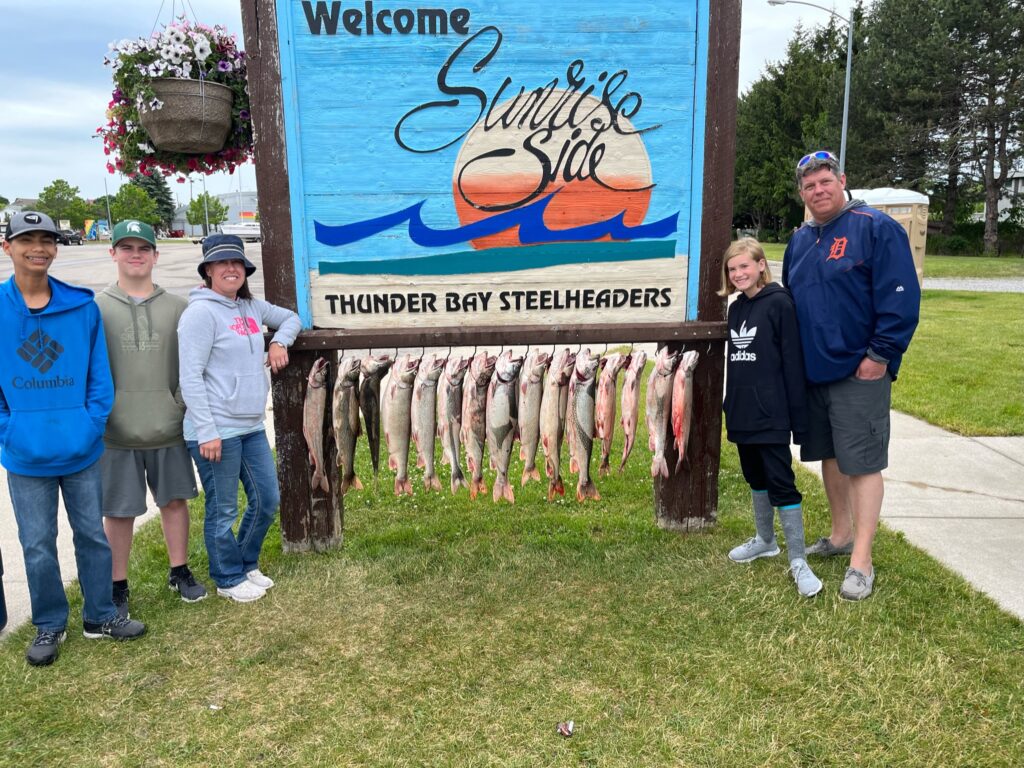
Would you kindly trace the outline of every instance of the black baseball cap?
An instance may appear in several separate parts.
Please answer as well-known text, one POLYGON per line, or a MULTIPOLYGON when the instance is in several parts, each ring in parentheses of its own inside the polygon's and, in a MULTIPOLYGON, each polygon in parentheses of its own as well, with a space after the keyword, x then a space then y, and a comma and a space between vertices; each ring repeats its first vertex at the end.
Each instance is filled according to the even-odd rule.
POLYGON ((5 232, 5 239, 10 240, 20 235, 36 231, 47 232, 56 238, 61 234, 53 221, 49 216, 43 213, 32 211, 23 211, 15 214, 8 222, 5 232))

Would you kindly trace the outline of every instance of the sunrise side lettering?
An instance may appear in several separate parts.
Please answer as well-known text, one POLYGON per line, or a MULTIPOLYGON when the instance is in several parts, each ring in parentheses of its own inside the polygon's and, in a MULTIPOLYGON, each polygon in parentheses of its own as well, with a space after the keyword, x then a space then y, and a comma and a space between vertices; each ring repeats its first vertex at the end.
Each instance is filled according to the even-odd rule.
POLYGON ((374 10, 373 0, 365 0, 362 9, 356 7, 342 8, 343 3, 337 0, 329 3, 322 0, 318 0, 315 4, 309 0, 303 0, 302 6, 310 33, 316 35, 338 35, 339 21, 344 32, 354 36, 379 34, 389 35, 396 33, 404 35, 412 34, 437 36, 452 33, 465 36, 469 33, 470 11, 466 8, 456 8, 449 10, 441 8, 406 8, 374 10))

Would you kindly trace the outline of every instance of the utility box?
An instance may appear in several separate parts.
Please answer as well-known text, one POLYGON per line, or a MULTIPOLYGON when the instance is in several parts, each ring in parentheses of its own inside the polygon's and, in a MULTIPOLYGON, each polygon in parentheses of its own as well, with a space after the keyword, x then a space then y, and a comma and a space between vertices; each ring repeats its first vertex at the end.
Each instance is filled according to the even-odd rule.
POLYGON ((869 206, 887 214, 903 226, 908 235, 919 283, 923 285, 923 268, 925 256, 929 200, 926 195, 910 190, 887 188, 852 190, 853 199, 863 199, 869 206))

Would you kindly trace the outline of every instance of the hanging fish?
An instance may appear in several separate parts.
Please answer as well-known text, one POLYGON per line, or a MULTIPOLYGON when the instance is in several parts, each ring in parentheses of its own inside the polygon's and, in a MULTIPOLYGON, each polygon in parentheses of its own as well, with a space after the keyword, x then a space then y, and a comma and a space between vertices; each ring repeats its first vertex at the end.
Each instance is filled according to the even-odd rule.
POLYGON ((424 486, 429 490, 440 490, 441 486, 435 470, 435 448, 437 417, 437 386, 445 365, 445 359, 437 356, 431 355, 422 362, 414 381, 411 408, 411 435, 417 451, 417 467, 424 468, 424 486))
POLYGON ((303 409, 303 431, 309 454, 309 459, 313 466, 313 473, 311 483, 314 490, 318 488, 325 492, 329 492, 329 484, 324 464, 323 447, 323 424, 328 394, 326 383, 328 363, 325 358, 319 356, 314 363, 308 376, 303 409))
POLYGON ((384 432, 389 455, 388 464, 389 468, 396 471, 394 490, 395 495, 412 494, 412 486, 408 476, 408 456, 411 432, 411 405, 413 385, 420 363, 420 358, 406 354, 397 359, 392 369, 382 402, 384 432))
POLYGON ((483 456, 486 439, 486 403, 488 386, 495 369, 497 358, 487 355, 486 351, 481 351, 473 357, 464 386, 462 421, 462 441, 466 448, 467 467, 470 474, 470 495, 473 500, 478 494, 487 492, 487 486, 483 479, 483 456))
POLYGON ((346 354, 339 362, 333 400, 333 423, 338 456, 338 465, 341 469, 342 480, 341 491, 342 495, 346 494, 351 487, 361 491, 363 486, 356 475, 354 466, 356 442, 360 431, 359 426, 358 380, 361 363, 360 358, 346 354))
POLYGON ((641 377, 647 361, 647 353, 641 350, 634 350, 624 378, 621 396, 621 423, 623 430, 624 441, 622 459, 620 464, 619 471, 623 471, 634 444, 638 424, 641 377))
POLYGON ((536 350, 530 350, 526 357, 520 374, 519 393, 519 413, 518 424, 521 449, 520 456, 524 463, 521 483, 524 487, 529 480, 540 480, 540 474, 536 466, 536 457, 539 445, 540 433, 540 414, 544 385, 544 374, 551 362, 551 354, 536 350))
POLYGON ((671 414, 673 434, 678 454, 676 473, 683 466, 692 417, 693 383, 694 371, 697 365, 699 356, 698 352, 691 350, 683 354, 679 365, 674 375, 671 414))
POLYGON ((679 353, 670 353, 667 347, 662 347, 657 354, 654 367, 648 380, 646 403, 646 418, 649 437, 649 448, 653 452, 651 472, 652 477, 662 476, 667 478, 669 474, 665 453, 668 437, 674 372, 680 359, 679 353))
POLYGON ((463 382, 470 364, 470 358, 460 356, 448 359, 439 383, 437 401, 437 429, 442 445, 442 461, 451 466, 451 489, 453 494, 461 487, 468 487, 468 483, 462 470, 461 461, 461 442, 463 382))
POLYGON ((610 473, 609 458, 614 432, 616 401, 617 380, 619 373, 630 361, 630 356, 619 353, 611 353, 605 360, 597 386, 596 412, 595 423, 596 437, 601 440, 601 450, 599 468, 599 475, 603 476, 610 473))
POLYGON ((363 415, 364 429, 369 447, 374 477, 378 475, 380 459, 381 382, 393 363, 389 355, 370 356, 364 358, 361 365, 361 380, 358 393, 359 404, 363 415))
POLYGON ((596 377, 600 361, 599 357, 590 355, 589 350, 583 350, 577 357, 574 372, 569 384, 569 401, 566 428, 570 436, 570 471, 578 473, 577 492, 577 501, 588 499, 600 500, 600 495, 590 476, 590 466, 595 430, 595 401, 597 385, 596 377))
POLYGON ((493 501, 504 499, 514 504, 515 499, 513 490, 508 480, 508 470, 512 453, 518 416, 518 377, 523 361, 523 357, 513 357, 511 349, 497 358, 494 374, 488 388, 486 407, 486 433, 491 462, 497 473, 493 490, 493 501))
POLYGON ((564 496, 564 487, 560 472, 561 447, 564 434, 564 425, 567 403, 568 381, 573 372, 576 356, 567 347, 553 356, 544 386, 540 415, 540 427, 541 443, 545 456, 545 472, 549 480, 548 501, 553 500, 555 495, 564 496))

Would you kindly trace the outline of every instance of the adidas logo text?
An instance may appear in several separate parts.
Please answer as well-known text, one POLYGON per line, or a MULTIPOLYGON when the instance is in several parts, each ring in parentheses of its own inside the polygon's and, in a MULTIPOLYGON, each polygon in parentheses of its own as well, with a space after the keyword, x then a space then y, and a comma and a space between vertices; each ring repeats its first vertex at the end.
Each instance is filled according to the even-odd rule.
POLYGON ((757 358, 756 353, 752 353, 744 351, 738 351, 731 354, 729 358, 731 362, 745 361, 754 362, 757 358))

